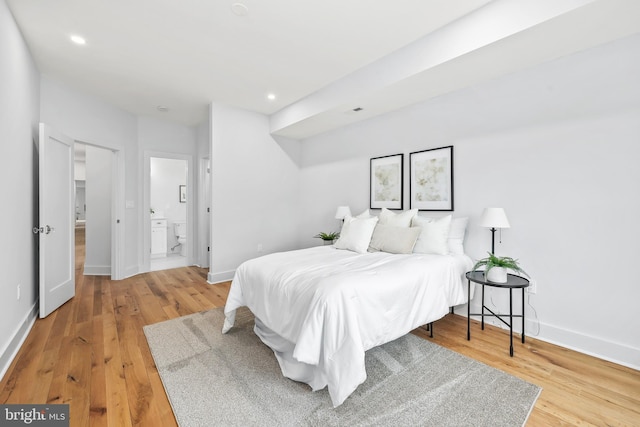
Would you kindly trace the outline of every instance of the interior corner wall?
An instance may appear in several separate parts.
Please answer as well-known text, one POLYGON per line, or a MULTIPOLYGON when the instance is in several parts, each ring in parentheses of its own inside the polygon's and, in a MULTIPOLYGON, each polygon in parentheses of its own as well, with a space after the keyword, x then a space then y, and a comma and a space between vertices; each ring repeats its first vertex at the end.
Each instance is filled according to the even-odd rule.
MULTIPOLYGON (((640 59, 629 54, 640 46, 640 38, 636 37, 547 64, 302 141, 300 236, 306 236, 305 245, 311 245, 314 233, 335 229, 333 215, 338 205, 350 205, 354 215, 369 206, 369 158, 400 153, 405 153, 405 210, 408 206, 409 153, 453 144, 455 216, 468 216, 470 220, 464 249, 476 260, 490 251, 491 233, 477 225, 484 207, 498 206, 506 210, 511 225, 496 240, 496 254, 514 256, 537 283, 537 293, 527 295, 527 335, 640 369, 640 320, 636 310, 640 293, 630 269, 638 260, 640 204, 640 168, 636 167, 640 152, 640 99, 637 82, 640 59)), ((508 295, 496 288, 488 291, 487 302, 497 310, 508 312, 508 295)), ((446 212, 420 212, 420 215, 441 216, 446 212)), ((472 310, 479 307, 478 298, 472 302, 472 310)), ((495 351, 509 351, 506 346, 495 351)), ((522 326, 516 321, 516 332, 522 326)))
POLYGON ((299 206, 299 167, 281 146, 270 136, 268 118, 260 114, 218 104, 210 106, 212 177, 211 202, 212 209, 211 216, 212 234, 209 281, 213 283, 231 279, 236 268, 245 260, 269 253, 297 248, 297 229, 299 206))
POLYGON ((37 236, 31 230, 38 222, 37 202, 38 172, 38 138, 40 79, 39 72, 4 0, 0 0, 0 133, 3 137, 0 146, 0 195, 4 207, 0 211, 0 223, 4 224, 3 243, 0 247, 0 257, 2 276, 0 280, 0 379, 4 374, 37 316, 38 280, 37 272, 38 258, 37 236), (20 285, 21 295, 17 298, 17 285, 20 285))

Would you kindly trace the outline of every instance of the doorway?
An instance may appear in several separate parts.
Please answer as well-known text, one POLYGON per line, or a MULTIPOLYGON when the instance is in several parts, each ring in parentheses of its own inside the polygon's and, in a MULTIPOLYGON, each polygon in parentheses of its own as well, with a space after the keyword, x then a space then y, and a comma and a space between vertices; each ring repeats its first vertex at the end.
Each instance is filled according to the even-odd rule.
POLYGON ((144 253, 145 271, 155 271, 192 265, 195 258, 192 229, 193 225, 192 177, 191 156, 171 153, 145 152, 145 172, 143 224, 144 253))
POLYGON ((76 141, 74 145, 74 177, 75 191, 74 216, 76 232, 82 240, 85 248, 83 256, 84 260, 81 267, 84 275, 106 275, 114 279, 118 279, 118 260, 120 255, 118 249, 118 227, 116 203, 119 181, 117 174, 118 168, 118 152, 110 149, 76 141))

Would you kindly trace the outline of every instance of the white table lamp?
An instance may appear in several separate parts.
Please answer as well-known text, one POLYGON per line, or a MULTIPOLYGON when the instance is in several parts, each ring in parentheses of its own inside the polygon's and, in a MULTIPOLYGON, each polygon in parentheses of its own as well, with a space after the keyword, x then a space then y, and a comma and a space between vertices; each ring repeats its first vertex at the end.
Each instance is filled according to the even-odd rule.
POLYGON ((344 220, 344 219, 347 215, 351 215, 351 212, 349 206, 339 206, 336 211, 335 218, 340 220, 344 220))
POLYGON ((491 229, 492 235, 492 246, 491 253, 495 255, 495 233, 496 229, 511 228, 505 212, 503 208, 485 208, 481 217, 479 226, 491 229))

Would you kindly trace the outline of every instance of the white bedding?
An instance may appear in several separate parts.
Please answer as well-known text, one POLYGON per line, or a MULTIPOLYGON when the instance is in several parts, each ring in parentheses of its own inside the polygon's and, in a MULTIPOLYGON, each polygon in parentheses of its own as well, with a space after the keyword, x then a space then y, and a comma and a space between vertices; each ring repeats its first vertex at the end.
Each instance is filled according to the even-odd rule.
POLYGON ((381 252, 360 254, 327 246, 272 254, 246 261, 237 269, 226 304, 223 334, 233 326, 236 308, 247 306, 256 316, 255 332, 274 352, 286 377, 309 384, 314 391, 327 387, 334 406, 340 405, 366 378, 364 355, 366 350, 398 338, 417 327, 439 319, 447 313, 450 307, 466 302, 466 289, 461 276, 472 267, 472 260, 465 255, 432 255, 420 254, 400 255, 381 252))

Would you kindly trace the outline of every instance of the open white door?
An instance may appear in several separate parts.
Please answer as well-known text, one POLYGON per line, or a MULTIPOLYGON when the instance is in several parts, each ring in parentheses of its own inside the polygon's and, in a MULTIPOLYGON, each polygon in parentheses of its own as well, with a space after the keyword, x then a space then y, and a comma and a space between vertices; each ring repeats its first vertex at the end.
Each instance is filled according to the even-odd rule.
POLYGON ((75 274, 74 270, 75 258, 74 221, 74 153, 73 140, 57 132, 41 122, 39 129, 39 217, 40 225, 33 231, 39 233, 39 299, 40 317, 44 318, 75 295, 75 274))

